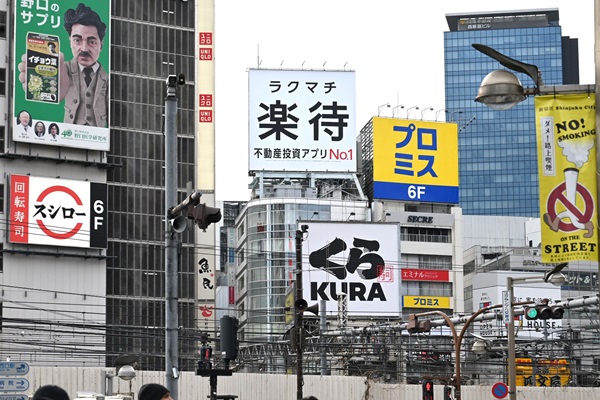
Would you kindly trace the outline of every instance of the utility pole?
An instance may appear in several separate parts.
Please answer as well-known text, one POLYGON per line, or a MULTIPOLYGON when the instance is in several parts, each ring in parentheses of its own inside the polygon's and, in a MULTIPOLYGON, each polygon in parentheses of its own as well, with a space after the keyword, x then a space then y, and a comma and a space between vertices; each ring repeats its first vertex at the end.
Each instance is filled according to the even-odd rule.
POLYGON ((178 312, 178 276, 179 246, 177 234, 183 232, 186 226, 185 217, 179 215, 182 210, 187 209, 188 219, 193 219, 197 227, 205 231, 209 225, 220 221, 222 217, 220 209, 208 206, 199 203, 201 192, 195 192, 177 205, 177 106, 176 87, 185 85, 185 74, 169 75, 166 81, 167 89, 165 101, 165 203, 166 209, 165 220, 165 359, 166 387, 174 399, 178 399, 178 388, 177 381, 179 377, 178 360, 178 331, 179 327, 178 312))
POLYGON ((303 397, 303 349, 302 345, 303 331, 303 311, 299 311, 297 306, 300 300, 303 300, 302 263, 302 247, 303 235, 308 229, 308 225, 303 225, 296 232, 295 240, 296 244, 296 273, 295 310, 296 357, 297 381, 297 400, 301 400, 303 397))
POLYGON ((166 82, 167 88, 165 103, 165 205, 167 209, 165 213, 165 344, 166 386, 173 398, 178 400, 178 389, 177 380, 179 376, 178 365, 178 248, 178 239, 175 230, 170 221, 171 209, 177 202, 177 128, 176 124, 177 108, 176 87, 185 83, 185 76, 181 73, 179 76, 169 75, 166 82))

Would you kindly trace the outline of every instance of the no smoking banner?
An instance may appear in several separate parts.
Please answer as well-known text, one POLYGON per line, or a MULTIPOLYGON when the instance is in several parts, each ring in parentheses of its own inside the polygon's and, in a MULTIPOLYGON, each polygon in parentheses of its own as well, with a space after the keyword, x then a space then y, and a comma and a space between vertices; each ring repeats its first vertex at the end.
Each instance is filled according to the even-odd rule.
POLYGON ((558 263, 574 261, 598 261, 598 236, 596 155, 595 108, 595 95, 579 94, 540 96, 535 98, 540 204, 542 263, 558 263))

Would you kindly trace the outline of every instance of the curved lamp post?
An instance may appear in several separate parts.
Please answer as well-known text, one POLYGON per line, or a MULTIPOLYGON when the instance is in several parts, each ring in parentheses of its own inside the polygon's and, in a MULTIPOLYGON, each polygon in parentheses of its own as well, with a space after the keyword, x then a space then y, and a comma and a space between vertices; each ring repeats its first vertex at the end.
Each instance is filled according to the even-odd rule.
MULTIPOLYGON (((494 59, 504 66, 514 71, 523 73, 529 76, 535 84, 534 88, 523 88, 515 75, 508 71, 493 71, 484 78, 474 101, 480 102, 493 109, 500 110, 510 109, 530 95, 548 94, 589 93, 596 90, 595 85, 568 85, 544 86, 541 76, 541 72, 537 66, 519 61, 504 55, 490 47, 480 44, 471 44, 475 49, 494 59)), ((509 400, 516 400, 516 395, 514 337, 514 331, 509 327, 509 400)), ((512 284, 517 283, 523 283, 523 278, 513 279, 509 277, 506 283, 512 295, 512 284)), ((600 151, 597 150, 600 144, 600 138, 597 134, 595 143, 597 163, 600 161, 600 151)), ((561 268, 556 271, 551 271, 550 275, 546 274, 542 282, 558 283, 548 279, 555 273, 560 272, 561 268)), ((597 195, 600 199, 600 176, 597 176, 598 191, 597 195)), ((596 122, 599 123, 598 108, 596 106, 596 122)), ((513 307, 510 307, 510 316, 513 317, 513 307)), ((596 7, 595 14, 599 13, 600 9, 596 7)), ((513 321, 509 321, 509 325, 515 326, 513 321)), ((597 94, 596 99, 597 106, 599 99, 597 94)), ((532 283, 530 279, 525 282, 532 283)), ((600 272, 600 262, 598 266, 600 272)))
MULTIPOLYGON (((404 109, 404 105, 398 105, 392 108, 392 118, 394 118, 396 113, 396 110, 400 109, 404 109)), ((398 114, 399 116, 399 112, 398 110, 398 114)))
POLYGON ((383 104, 379 106, 378 107, 378 112, 377 116, 379 117, 381 113, 381 110, 385 107, 389 108, 392 106, 388 103, 384 103, 386 104, 383 104))
POLYGON ((475 101, 479 102, 495 110, 507 110, 526 99, 529 95, 552 94, 583 93, 588 93, 594 89, 592 85, 559 85, 545 86, 542 79, 542 74, 538 67, 532 64, 528 64, 511 58, 499 52, 492 48, 482 44, 475 43, 471 45, 477 50, 497 61, 508 69, 526 74, 533 80, 535 87, 531 88, 524 88, 519 80, 512 72, 504 70, 496 70, 489 73, 483 80, 478 91, 475 101))
POLYGON ((475 100, 484 104, 493 109, 500 110, 510 109, 527 98, 527 95, 534 94, 540 94, 539 89, 543 84, 540 71, 537 66, 516 60, 502 54, 490 47, 477 43, 471 45, 477 50, 496 60, 509 69, 527 74, 534 82, 536 86, 532 89, 524 89, 519 80, 514 74, 508 71, 500 70, 492 71, 486 76, 482 82, 475 100))
POLYGON ((407 117, 406 117, 408 120, 410 113, 410 111, 413 109, 419 110, 419 107, 417 106, 413 106, 407 109, 407 117))

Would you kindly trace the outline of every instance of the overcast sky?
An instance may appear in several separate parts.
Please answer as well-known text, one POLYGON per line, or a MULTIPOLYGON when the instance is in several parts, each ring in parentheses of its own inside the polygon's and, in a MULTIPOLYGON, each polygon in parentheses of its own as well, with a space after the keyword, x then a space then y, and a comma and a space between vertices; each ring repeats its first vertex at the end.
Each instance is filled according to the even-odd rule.
MULTIPOLYGON (((248 176, 248 68, 282 69, 352 70, 356 71, 356 126, 359 131, 384 103, 440 110, 444 108, 443 32, 449 31, 445 15, 451 13, 558 8, 563 35, 579 39, 580 84, 594 83, 594 9, 593 0, 505 0, 501 2, 474 0, 426 0, 420 1, 380 0, 228 0, 215 2, 215 42, 216 82, 215 105, 216 137, 216 199, 224 201, 249 200, 248 183, 252 180, 248 176)), ((381 116, 391 116, 391 108, 382 109, 381 116)), ((435 111, 424 115, 424 119, 434 119, 435 111)), ((421 117, 414 110, 410 117, 421 117)))

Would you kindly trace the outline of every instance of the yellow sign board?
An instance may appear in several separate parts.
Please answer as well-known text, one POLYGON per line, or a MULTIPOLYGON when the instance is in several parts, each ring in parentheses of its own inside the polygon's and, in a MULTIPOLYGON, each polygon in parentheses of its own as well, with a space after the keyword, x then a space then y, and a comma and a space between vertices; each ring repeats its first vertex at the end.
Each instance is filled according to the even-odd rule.
POLYGON ((535 97, 536 119, 536 127, 538 139, 538 166, 540 198, 542 253, 542 263, 559 263, 579 260, 588 261, 598 261, 598 237, 596 153, 595 96, 591 94, 578 94, 541 96, 535 97))
POLYGON ((571 378, 570 363, 565 359, 553 359, 555 360, 539 359, 535 360, 531 358, 516 358, 516 386, 523 386, 550 387, 562 387, 567 385, 571 378))
POLYGON ((459 197, 458 182, 458 135, 457 124, 437 122, 374 117, 373 122, 373 163, 374 197, 380 199, 445 203, 458 203, 459 197))
POLYGON ((428 309, 432 308, 439 309, 450 309, 450 297, 424 296, 403 296, 403 308, 424 308, 428 309))

